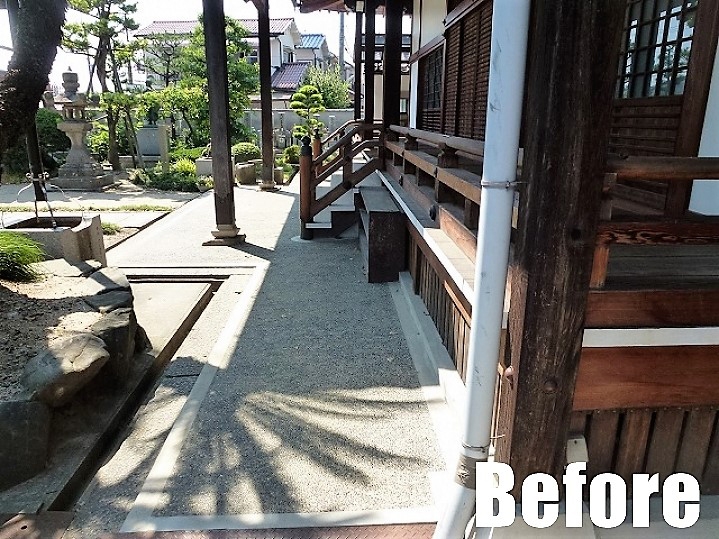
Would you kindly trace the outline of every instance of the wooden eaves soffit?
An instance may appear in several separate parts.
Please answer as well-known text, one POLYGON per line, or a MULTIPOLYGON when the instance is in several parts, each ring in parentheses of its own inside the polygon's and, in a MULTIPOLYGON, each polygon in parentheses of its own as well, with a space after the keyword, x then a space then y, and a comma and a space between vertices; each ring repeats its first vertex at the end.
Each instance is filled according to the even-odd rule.
MULTIPOLYGON (((307 13, 320 10, 341 11, 353 11, 351 8, 354 1, 346 2, 343 0, 293 0, 293 3, 300 8, 300 12, 307 13)), ((411 0, 399 0, 403 5, 403 9, 405 13, 411 13, 413 5, 411 0)), ((384 1, 379 1, 378 13, 383 13, 383 9, 384 1)))

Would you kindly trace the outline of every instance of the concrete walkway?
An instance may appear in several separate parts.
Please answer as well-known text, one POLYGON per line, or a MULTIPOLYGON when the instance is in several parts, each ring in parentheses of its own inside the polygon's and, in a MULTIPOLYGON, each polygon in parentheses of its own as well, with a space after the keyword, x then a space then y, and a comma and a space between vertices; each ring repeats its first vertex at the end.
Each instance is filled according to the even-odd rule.
POLYGON ((214 222, 213 197, 205 194, 142 231, 108 253, 109 264, 121 266, 130 275, 160 274, 186 278, 221 277, 225 280, 168 367, 153 396, 129 426, 126 437, 99 472, 81 500, 66 539, 94 538, 104 532, 135 531, 273 528, 430 522, 437 517, 433 487, 440 483, 446 466, 443 454, 455 416, 441 398, 417 342, 418 328, 412 326, 398 285, 369 285, 364 277, 356 240, 298 241, 298 182, 280 192, 265 193, 252 188, 236 188, 238 223, 248 238, 243 245, 202 247, 214 222))

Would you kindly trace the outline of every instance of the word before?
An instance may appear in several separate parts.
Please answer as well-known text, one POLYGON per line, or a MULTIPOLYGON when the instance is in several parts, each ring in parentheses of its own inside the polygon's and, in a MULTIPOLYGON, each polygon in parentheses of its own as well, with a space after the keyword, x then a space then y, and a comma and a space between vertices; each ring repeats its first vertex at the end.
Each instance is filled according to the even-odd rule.
MULTIPOLYGON (((515 498, 509 493, 514 487, 514 472, 508 464, 494 462, 479 462, 477 468, 476 525, 482 528, 505 527, 513 524, 515 517, 515 498)), ((627 515, 627 486, 623 478, 613 473, 602 473, 593 478, 589 486, 589 516, 594 525, 601 528, 614 528, 624 523, 627 515)), ((700 485, 693 476, 683 473, 675 473, 666 478, 661 488, 663 517, 667 524, 675 528, 688 528, 696 523, 700 514, 700 485)), ((530 526, 537 528, 547 528, 557 521, 559 514, 559 487, 555 478, 548 474, 536 473, 527 477, 522 484, 522 518, 530 526)), ((587 483, 586 470, 586 462, 575 462, 568 465, 562 479, 566 496, 566 528, 582 528, 583 486, 587 483)), ((632 480, 633 526, 637 528, 649 528, 649 500, 651 495, 660 492, 659 474, 634 474, 632 480)))

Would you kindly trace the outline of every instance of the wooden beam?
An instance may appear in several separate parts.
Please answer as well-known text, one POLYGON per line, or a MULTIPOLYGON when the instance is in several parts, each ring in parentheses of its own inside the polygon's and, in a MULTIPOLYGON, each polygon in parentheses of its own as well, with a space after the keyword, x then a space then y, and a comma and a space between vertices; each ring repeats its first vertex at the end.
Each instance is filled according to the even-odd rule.
POLYGON ((607 172, 616 173, 619 180, 659 180, 672 182, 683 181, 690 181, 696 178, 703 179, 719 179, 719 158, 713 157, 644 157, 632 156, 623 158, 613 156, 608 159, 607 166, 607 172))
POLYGON ((573 403, 573 410, 602 410, 630 408, 702 406, 719 404, 719 363, 715 360, 719 351, 718 346, 675 346, 668 347, 588 348, 582 351, 573 403))
POLYGON ((203 0, 203 21, 208 78, 208 94, 210 110, 210 124, 212 151, 212 173, 214 181, 214 194, 217 229, 212 232, 217 237, 235 237, 238 232, 235 221, 234 183, 230 152, 229 104, 226 35, 223 0, 203 0))
POLYGON ((600 224, 597 235, 597 245, 672 245, 676 244, 695 245, 707 245, 719 243, 719 222, 703 222, 673 221, 647 221, 628 222, 619 222, 613 221, 600 224))
POLYGON ((357 12, 355 16, 355 31, 354 54, 354 119, 358 120, 362 118, 362 44, 363 22, 363 16, 362 12, 357 12))
POLYGON ((385 38, 385 43, 383 55, 383 122, 386 130, 391 125, 398 125, 400 121, 401 66, 402 36, 402 3, 390 1, 386 3, 385 14, 386 27, 385 38))
POLYGON ((497 434, 497 460, 512 465, 518 486, 528 474, 542 472, 558 475, 564 466, 575 381, 582 346, 583 322, 601 203, 602 182, 608 145, 612 95, 614 90, 619 41, 625 9, 625 0, 535 0, 530 28, 526 108, 524 127, 526 145, 524 155, 516 252, 511 272, 510 359, 514 379, 503 379, 497 434))
POLYGON ((271 190, 275 188, 274 177, 274 152, 272 106, 271 70, 270 27, 269 9, 266 2, 262 1, 262 7, 258 6, 258 28, 260 84, 262 139, 262 156, 263 164, 262 169, 261 190, 271 190))
POLYGON ((375 94, 374 90, 375 82, 374 62, 375 52, 375 24, 376 6, 374 0, 367 0, 366 5, 364 51, 364 67, 365 103, 364 116, 365 122, 370 123, 374 122, 374 98, 375 94))
MULTIPOLYGON (((696 156, 698 153, 704 121, 719 33, 719 2, 700 2, 697 9, 693 43, 685 87, 681 118, 677 134, 677 142, 674 154, 681 156, 696 156)), ((669 183, 665 206, 665 214, 672 217, 681 217, 688 208, 691 195, 692 180, 669 183)))

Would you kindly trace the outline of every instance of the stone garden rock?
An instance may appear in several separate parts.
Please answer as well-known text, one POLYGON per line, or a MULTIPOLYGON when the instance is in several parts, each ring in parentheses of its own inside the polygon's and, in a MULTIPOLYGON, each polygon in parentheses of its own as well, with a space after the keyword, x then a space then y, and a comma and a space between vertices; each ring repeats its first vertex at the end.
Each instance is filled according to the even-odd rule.
POLYGON ((101 339, 104 343, 109 354, 109 358, 101 376, 107 375, 110 381, 116 384, 124 381, 130 369, 131 363, 135 350, 135 337, 138 325, 134 311, 129 308, 121 308, 108 313, 92 326, 91 330, 92 334, 101 339))
POLYGON ((141 353, 152 349, 153 346, 146 332, 142 326, 138 324, 137 329, 135 336, 135 353, 141 353))
POLYGON ((110 355, 101 339, 89 333, 80 333, 68 338, 59 340, 52 343, 49 349, 37 355, 26 364, 21 382, 31 393, 33 399, 43 402, 52 407, 58 407, 68 403, 79 390, 90 382, 108 360, 110 355))
POLYGON ((51 412, 45 404, 39 402, 23 401, 12 401, 8 402, 0 402, 0 470, 0 491, 22 482, 38 474, 45 468, 47 460, 49 435, 51 419, 51 412))
POLYGON ((88 295, 103 294, 119 290, 130 291, 130 284, 124 273, 115 267, 106 267, 92 274, 88 280, 88 295))
POLYGON ((117 290, 109 292, 90 296, 84 298, 86 303, 87 303, 97 311, 103 314, 111 312, 121 308, 129 307, 133 307, 133 296, 132 292, 124 290, 117 290))

